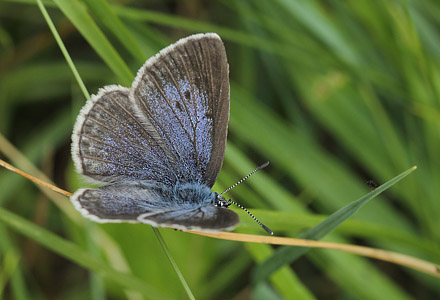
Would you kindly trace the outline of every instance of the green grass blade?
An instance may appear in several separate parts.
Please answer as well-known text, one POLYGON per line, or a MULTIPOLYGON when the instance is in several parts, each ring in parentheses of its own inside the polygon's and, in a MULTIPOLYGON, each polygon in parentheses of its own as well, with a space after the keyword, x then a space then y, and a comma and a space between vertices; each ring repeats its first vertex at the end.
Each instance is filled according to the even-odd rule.
MULTIPOLYGON (((270 281, 271 283, 283 299, 314 299, 313 295, 304 284, 300 281, 295 272, 286 266, 283 266, 278 270, 270 275, 270 281)), ((246 247, 248 251, 252 256, 256 262, 260 262, 264 261, 273 255, 274 251, 271 246, 264 244, 247 243, 246 247)))
POLYGON ((329 21, 319 9, 319 4, 314 1, 300 1, 278 0, 278 3, 296 19, 305 25, 305 27, 327 44, 329 48, 333 49, 334 53, 343 61, 350 64, 358 64, 358 58, 351 46, 343 37, 331 21, 329 21))
POLYGON ((0 228, 0 253, 4 258, 0 260, 4 265, 4 267, 0 275, 0 299, 3 299, 2 295, 3 289, 6 283, 5 281, 9 279, 10 284, 11 288, 11 293, 14 299, 20 300, 24 300, 29 299, 29 293, 24 282, 24 278, 19 262, 20 258, 17 256, 19 252, 11 240, 5 226, 1 225, 0 228), (9 264, 6 263, 6 256, 10 257, 9 258, 9 264))
POLYGON ((0 221, 24 235, 34 240, 40 244, 64 257, 85 268, 98 273, 106 278, 115 282, 127 288, 138 291, 146 297, 150 299, 169 299, 165 295, 150 286, 146 283, 131 275, 122 273, 114 270, 105 263, 98 260, 90 255, 81 248, 73 243, 69 242, 42 228, 0 207, 0 221))
POLYGON ((84 0, 84 2, 89 8, 96 16, 116 37, 119 41, 126 49, 138 62, 142 63, 146 60, 146 56, 138 44, 129 30, 125 26, 114 12, 111 5, 107 1, 103 0, 84 0))
MULTIPOLYGON (((330 232, 343 222, 353 215, 359 208, 372 199, 414 171, 417 167, 413 167, 395 177, 369 193, 363 197, 342 208, 302 235, 301 238, 317 240, 320 239, 330 232)), ((256 282, 263 280, 283 265, 290 263, 307 252, 310 248, 302 247, 280 247, 275 254, 258 266, 253 273, 253 280, 256 282)))
POLYGON ((62 11, 69 19, 98 54, 118 77, 120 82, 129 87, 134 77, 132 72, 99 28, 83 6, 78 0, 54 0, 54 1, 62 11))
POLYGON ((184 29, 195 33, 204 32, 214 32, 220 35, 222 39, 232 41, 244 45, 260 49, 288 57, 289 55, 289 51, 287 51, 286 45, 283 45, 275 41, 269 41, 265 38, 260 38, 256 36, 253 36, 245 32, 234 29, 224 28, 226 27, 211 24, 204 22, 175 16, 158 12, 135 9, 129 7, 117 6, 113 6, 115 13, 119 16, 128 20, 143 21, 147 21, 162 25, 166 25, 173 28, 184 29))
POLYGON ((202 284, 198 293, 200 299, 209 299, 208 295, 216 295, 220 294, 224 287, 229 287, 234 285, 236 279, 248 269, 251 262, 251 257, 245 252, 238 252, 238 255, 232 256, 226 261, 219 266, 211 276, 202 284))
MULTIPOLYGON (((374 223, 349 219, 335 228, 335 231, 342 236, 375 240, 376 242, 387 241, 397 245, 401 248, 405 248, 408 252, 415 256, 419 256, 431 261, 440 261, 440 255, 434 242, 420 236, 416 236, 403 230, 384 226, 374 223)), ((270 224, 270 228, 275 232, 284 232, 293 233, 302 231, 303 228, 310 228, 326 219, 323 215, 279 212, 260 209, 252 209, 252 213, 256 215, 267 224, 270 224)), ((256 233, 261 233, 253 220, 246 213, 239 210, 234 210, 240 215, 240 228, 247 232, 252 230, 256 233)))
POLYGON ((177 275, 185 290, 190 300, 195 300, 195 298, 191 291, 191 290, 185 280, 179 268, 174 259, 171 255, 167 247, 163 238, 158 229, 153 227, 153 231, 157 238, 162 248, 166 254, 177 275))
MULTIPOLYGON (((91 299, 94 300, 106 300, 106 293, 103 278, 98 274, 94 272, 90 272, 90 276, 89 281, 90 281, 91 299)), ((94 232, 96 232, 98 225, 90 222, 86 223, 87 230, 90 234, 86 236, 86 241, 88 254, 92 257, 99 258, 100 252, 100 248, 97 242, 94 238, 94 232)))
POLYGON ((2 297, 4 290, 4 289, 8 281, 11 280, 12 274, 14 273, 18 266, 19 260, 19 258, 16 253, 11 249, 2 255, 3 256, 1 261, 0 270, 0 298, 4 298, 2 297))
POLYGON ((90 98, 90 96, 85 85, 80 76, 78 71, 69 54, 51 19, 44 5, 41 0, 36 0, 41 12, 47 23, 65 58, 82 92, 86 99, 90 98))

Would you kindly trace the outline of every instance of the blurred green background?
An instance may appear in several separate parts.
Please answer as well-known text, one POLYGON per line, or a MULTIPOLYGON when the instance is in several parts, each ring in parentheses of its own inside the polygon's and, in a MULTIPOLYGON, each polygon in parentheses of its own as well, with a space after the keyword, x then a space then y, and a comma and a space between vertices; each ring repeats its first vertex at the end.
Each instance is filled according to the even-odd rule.
MULTIPOLYGON (((257 1, 158 1, 53 0, 44 3, 89 93, 96 93, 99 87, 116 83, 129 86, 135 73, 145 60, 162 48, 182 37, 198 32, 217 32, 224 41, 230 66, 231 94, 231 115, 225 162, 214 191, 222 191, 268 159, 272 164, 229 193, 230 197, 247 207, 278 235, 296 237, 336 210, 369 192, 367 180, 382 183, 414 165, 418 170, 365 206, 352 218, 338 228, 324 240, 378 247, 440 263, 440 110, 440 2, 432 0, 338 1, 295 1, 291 0, 257 1)), ((81 218, 66 197, 41 192, 33 183, 11 172, 0 169, 0 199, 3 215, 9 222, 0 222, 0 295, 7 299, 184 299, 188 297, 150 227, 146 225, 120 224, 97 225, 81 218)), ((74 171, 70 156, 70 136, 77 113, 86 100, 35 1, 0 1, 0 157, 27 171, 31 163, 61 187, 72 192, 85 184, 74 171)), ((210 239, 161 228, 164 240, 197 299, 440 299, 440 280, 416 271, 331 250, 313 250, 274 273, 267 281, 252 282, 255 266, 274 253, 276 247, 210 239)), ((266 234, 247 216, 240 213, 240 232, 266 234)))

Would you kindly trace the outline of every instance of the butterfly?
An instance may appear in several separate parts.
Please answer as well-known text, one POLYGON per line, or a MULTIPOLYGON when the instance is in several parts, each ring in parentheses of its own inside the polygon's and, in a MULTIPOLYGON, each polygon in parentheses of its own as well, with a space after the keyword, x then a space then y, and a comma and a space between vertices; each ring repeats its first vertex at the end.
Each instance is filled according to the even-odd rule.
POLYGON ((98 222, 139 222, 161 227, 169 227, 181 230, 193 230, 212 231, 232 230, 239 222, 238 215, 226 207, 232 203, 211 190, 223 164, 229 116, 229 72, 225 49, 222 41, 216 33, 206 33, 186 37, 167 47, 151 58, 140 68, 130 88, 114 85, 104 87, 89 99, 78 115, 72 135, 72 156, 76 170, 93 181, 106 185, 91 189, 79 189, 70 198, 74 206, 83 216, 98 222))

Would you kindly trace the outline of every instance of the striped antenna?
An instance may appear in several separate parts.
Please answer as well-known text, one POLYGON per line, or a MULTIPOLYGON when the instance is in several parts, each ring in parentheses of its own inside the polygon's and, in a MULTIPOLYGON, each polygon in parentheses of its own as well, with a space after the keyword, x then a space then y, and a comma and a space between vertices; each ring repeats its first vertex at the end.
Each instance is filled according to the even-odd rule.
MULTIPOLYGON (((273 235, 273 233, 268 227, 263 224, 247 209, 241 205, 231 200, 227 200, 228 205, 229 204, 233 204, 242 209, 246 212, 267 232, 271 235, 273 235)), ((268 161, 258 167, 239 181, 227 189, 218 196, 220 196, 229 191, 235 187, 240 184, 256 172, 268 166, 269 162, 268 161)))
POLYGON ((248 178, 253 174, 258 171, 268 166, 269 164, 268 160, 267 162, 266 162, 258 167, 254 170, 239 181, 230 187, 220 194, 220 196, 229 191, 235 187, 240 184, 248 178))
POLYGON ((231 203, 242 209, 250 215, 265 231, 271 235, 273 235, 273 233, 268 227, 263 224, 247 209, 241 205, 237 203, 232 201, 233 200, 227 200, 228 203, 231 203))

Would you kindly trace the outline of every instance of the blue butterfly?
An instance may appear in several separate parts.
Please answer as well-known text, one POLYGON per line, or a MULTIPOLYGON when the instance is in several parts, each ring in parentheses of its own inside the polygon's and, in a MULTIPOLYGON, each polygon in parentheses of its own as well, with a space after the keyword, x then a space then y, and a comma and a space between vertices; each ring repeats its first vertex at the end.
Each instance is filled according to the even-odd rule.
POLYGON ((227 208, 232 202, 211 190, 223 164, 229 115, 229 89, 228 66, 224 45, 218 35, 210 33, 189 36, 167 47, 151 58, 139 70, 131 88, 114 85, 105 87, 89 99, 77 117, 72 136, 72 156, 77 171, 96 182, 106 185, 93 189, 79 189, 71 198, 71 202, 84 216, 98 222, 139 222, 162 227, 169 227, 182 230, 200 230, 209 231, 232 230, 239 222, 238 215, 227 208))

